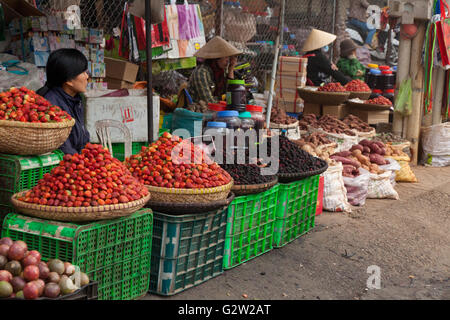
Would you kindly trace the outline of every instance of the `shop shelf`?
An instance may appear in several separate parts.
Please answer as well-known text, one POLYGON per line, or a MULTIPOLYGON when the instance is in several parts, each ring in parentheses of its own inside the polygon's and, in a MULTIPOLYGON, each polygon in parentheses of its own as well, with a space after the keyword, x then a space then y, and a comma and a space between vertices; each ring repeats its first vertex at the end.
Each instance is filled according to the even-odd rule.
POLYGON ((224 265, 224 269, 230 269, 261 255, 273 249, 273 234, 275 222, 278 192, 278 184, 270 189, 262 193, 236 197, 228 208, 227 228, 225 244, 224 265))
POLYGON ((28 245, 29 250, 38 250, 41 254, 44 261, 55 258, 70 262, 79 267, 81 271, 87 273, 90 279, 98 282, 98 300, 131 300, 142 296, 148 291, 150 276, 150 265, 153 222, 153 215, 151 209, 142 209, 131 215, 117 219, 81 224, 68 223, 39 219, 10 213, 5 219, 3 224, 2 237, 10 237, 14 240, 24 240, 28 245))
POLYGON ((308 232, 314 227, 316 214, 320 175, 317 175, 287 184, 279 184, 279 189, 277 202, 276 219, 274 233, 274 247, 279 248, 289 243, 308 232))
POLYGON ((226 207, 222 209, 210 212, 175 216, 154 212, 154 228, 152 246, 150 292, 165 296, 173 295, 200 284, 223 273, 223 259, 227 212, 226 207))

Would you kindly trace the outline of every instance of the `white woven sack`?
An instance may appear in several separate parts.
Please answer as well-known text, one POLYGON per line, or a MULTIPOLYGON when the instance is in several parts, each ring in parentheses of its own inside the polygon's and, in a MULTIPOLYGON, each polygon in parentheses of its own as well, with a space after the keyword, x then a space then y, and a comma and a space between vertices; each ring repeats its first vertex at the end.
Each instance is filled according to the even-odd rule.
POLYGON ((351 207, 348 201, 346 188, 345 188, 342 175, 343 167, 342 163, 339 162, 335 165, 329 166, 327 170, 322 175, 324 178, 324 186, 323 205, 323 209, 327 211, 338 212, 351 212, 351 207))

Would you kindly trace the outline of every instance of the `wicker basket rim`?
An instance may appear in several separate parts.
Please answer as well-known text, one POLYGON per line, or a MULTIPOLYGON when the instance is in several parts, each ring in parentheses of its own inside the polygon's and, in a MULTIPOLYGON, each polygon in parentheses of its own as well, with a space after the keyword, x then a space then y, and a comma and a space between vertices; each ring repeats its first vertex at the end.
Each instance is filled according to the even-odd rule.
POLYGON ((272 185, 276 185, 278 182, 278 178, 277 175, 274 179, 269 182, 261 184, 245 185, 233 185, 232 189, 231 189, 232 191, 247 190, 264 188, 272 185))
POLYGON ((221 186, 210 188, 189 189, 183 188, 173 188, 157 187, 149 185, 145 185, 150 192, 154 192, 170 194, 186 194, 190 195, 205 194, 217 193, 225 191, 231 189, 234 183, 233 178, 230 183, 221 186))
POLYGON ((287 124, 279 124, 272 122, 270 122, 270 127, 273 128, 290 129, 294 129, 298 127, 299 123, 299 121, 297 121, 291 124, 285 125, 287 124))
POLYGON ((75 124, 75 119, 72 118, 70 121, 57 122, 53 123, 40 123, 26 122, 16 121, 4 120, 0 120, 0 126, 7 127, 27 128, 44 129, 62 128, 73 127, 75 124))
POLYGON ((364 103, 360 103, 352 101, 347 101, 347 104, 352 107, 361 107, 377 109, 389 109, 393 106, 386 105, 372 104, 364 103))
POLYGON ((310 93, 318 95, 329 96, 349 96, 351 92, 347 91, 343 92, 330 92, 314 90, 310 90, 306 89, 303 87, 298 87, 297 89, 302 92, 310 93))
POLYGON ((11 201, 13 205, 20 208, 24 208, 36 210, 44 212, 61 213, 73 213, 106 212, 110 211, 111 212, 122 210, 134 207, 143 204, 147 203, 151 196, 151 194, 149 194, 143 198, 134 201, 123 203, 107 205, 92 207, 74 207, 52 206, 29 203, 18 200, 18 198, 27 193, 30 190, 26 190, 15 194, 11 197, 11 201))

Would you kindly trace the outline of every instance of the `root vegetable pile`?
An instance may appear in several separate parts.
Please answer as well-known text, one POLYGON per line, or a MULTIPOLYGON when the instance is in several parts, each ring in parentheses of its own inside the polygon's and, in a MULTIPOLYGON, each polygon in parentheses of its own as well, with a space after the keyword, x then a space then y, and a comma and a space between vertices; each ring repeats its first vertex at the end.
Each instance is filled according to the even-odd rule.
MULTIPOLYGON (((326 166, 326 162, 309 154, 309 153, 301 149, 294 143, 284 136, 279 136, 279 174, 300 174, 318 170, 326 166)), ((268 147, 268 152, 270 155, 271 145, 271 139, 267 139, 268 147)))
POLYGON ((319 132, 315 132, 299 140, 291 140, 296 144, 303 150, 316 157, 318 157, 326 161, 330 164, 331 160, 329 159, 330 155, 334 154, 335 148, 337 145, 327 138, 325 134, 317 133, 319 132))
POLYGON ((370 125, 362 120, 358 117, 353 115, 349 115, 342 121, 346 124, 347 124, 350 129, 353 129, 359 132, 370 132, 374 130, 370 125))
POLYGON ((261 175, 261 168, 256 165, 248 164, 222 164, 221 167, 229 173, 233 179, 235 185, 247 185, 262 184, 270 182, 274 180, 274 176, 266 175, 261 175))
POLYGON ((59 107, 51 104, 51 103, 33 91, 23 87, 19 89, 13 87, 8 91, 0 93, 0 120, 4 120, 37 123, 51 123, 69 121, 73 118, 66 112, 59 107))
POLYGON ((148 195, 148 190, 137 179, 133 177, 124 164, 117 159, 113 158, 108 150, 99 145, 88 143, 81 153, 72 155, 66 154, 60 164, 49 173, 45 174, 35 187, 29 191, 19 200, 31 203, 52 206, 75 207, 87 207, 131 202, 142 198, 148 195))
POLYGON ((143 184, 157 187, 174 188, 185 188, 189 189, 218 187, 230 183, 232 179, 230 175, 216 163, 212 162, 202 150, 190 142, 165 132, 158 140, 147 147, 142 147, 141 152, 126 159, 125 164, 128 168, 134 177, 140 180, 143 184), (176 147, 174 154, 179 156, 179 159, 172 159, 173 148, 176 147), (184 154, 183 149, 190 151, 190 154, 184 154))
POLYGON ((371 90, 369 86, 363 81, 358 79, 356 79, 349 82, 344 86, 346 90, 346 91, 353 92, 371 92, 371 90))
POLYGON ((308 130, 308 126, 311 126, 317 123, 318 121, 317 116, 313 114, 309 114, 304 116, 303 117, 299 122, 299 125, 300 129, 305 131, 308 130))
POLYGON ((332 141, 328 139, 326 135, 318 132, 315 132, 299 140, 294 140, 293 142, 297 143, 300 147, 304 144, 310 144, 315 147, 319 146, 333 143, 332 141))
POLYGON ((290 116, 289 117, 283 108, 273 107, 271 113, 271 121, 272 123, 281 124, 287 125, 292 124, 298 121, 298 120, 290 116))
POLYGON ((385 160, 384 156, 386 153, 386 146, 380 142, 371 141, 364 139, 359 144, 355 145, 348 151, 344 151, 334 154, 329 158, 342 163, 344 168, 343 172, 343 176, 350 177, 355 177, 359 175, 359 168, 361 167, 370 172, 376 174, 380 174, 384 172, 379 166, 388 164, 389 162, 385 160))
POLYGON ((89 278, 86 274, 81 272, 79 276, 75 274, 76 268, 71 263, 62 261, 57 259, 52 259, 47 262, 41 261, 41 253, 35 250, 28 251, 28 246, 25 242, 20 240, 14 242, 11 238, 5 237, 0 239, 0 298, 19 299, 33 300, 42 297, 55 299, 54 298, 73 293, 90 282, 89 278), (78 288, 76 278, 80 280, 78 288))
POLYGON ((375 141, 379 141, 385 143, 404 143, 408 141, 404 139, 400 136, 396 135, 392 133, 380 133, 382 134, 377 134, 377 136, 372 139, 375 141))
POLYGON ((409 155, 401 150, 400 148, 393 147, 392 145, 388 144, 386 146, 386 152, 385 156, 400 157, 409 157, 409 155))
POLYGON ((317 91, 322 92, 345 92, 347 91, 345 87, 343 86, 338 82, 334 83, 328 83, 323 86, 319 87, 317 91))
POLYGON ((315 123, 311 124, 312 127, 317 128, 322 128, 325 132, 337 134, 345 134, 351 136, 356 136, 356 133, 352 130, 350 128, 346 123, 338 119, 337 117, 329 115, 324 115, 315 123))
POLYGON ((388 99, 382 96, 380 96, 373 99, 367 100, 366 103, 368 104, 372 104, 383 105, 392 106, 392 102, 388 99))

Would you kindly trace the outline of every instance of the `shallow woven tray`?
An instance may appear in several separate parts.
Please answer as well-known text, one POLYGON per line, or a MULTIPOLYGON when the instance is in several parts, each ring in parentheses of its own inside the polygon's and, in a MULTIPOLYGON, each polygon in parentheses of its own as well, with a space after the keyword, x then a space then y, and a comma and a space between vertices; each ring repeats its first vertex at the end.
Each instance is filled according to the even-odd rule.
POLYGON ((350 97, 349 95, 348 99, 360 98, 358 99, 366 100, 370 97, 372 93, 371 91, 365 92, 355 92, 349 91, 350 93, 350 97))
POLYGON ((350 92, 320 92, 316 90, 315 91, 306 89, 306 87, 299 88, 297 88, 299 95, 305 102, 317 104, 330 105, 338 105, 348 100, 349 96, 350 96, 350 92))
POLYGON ((152 200, 154 202, 178 204, 192 204, 207 203, 226 199, 233 185, 233 179, 229 184, 217 187, 211 188, 195 189, 175 188, 153 187, 155 186, 146 185, 151 194, 152 200))
POLYGON ((284 124, 279 124, 271 122, 270 123, 270 128, 289 129, 294 129, 298 127, 299 121, 297 121, 293 123, 288 125, 284 124))
POLYGON ((73 120, 54 123, 35 123, 14 121, 0 120, 0 153, 19 155, 39 155, 54 151, 60 147, 68 138, 75 123, 74 118, 73 120))
POLYGON ((281 183, 288 183, 300 180, 313 176, 318 175, 324 172, 328 169, 328 164, 325 160, 320 159, 324 164, 325 165, 321 168, 317 170, 308 172, 300 173, 279 174, 278 175, 278 182, 281 183))
POLYGON ((213 211, 222 208, 228 207, 235 197, 234 193, 231 191, 226 199, 205 203, 194 203, 190 204, 186 203, 176 203, 156 202, 151 200, 147 202, 146 207, 151 208, 155 212, 163 213, 173 215, 180 215, 202 213, 213 211))
POLYGON ((27 215, 44 219, 51 220, 74 222, 93 221, 117 218, 130 215, 143 207, 147 203, 151 196, 150 194, 145 197, 135 201, 124 203, 92 207, 68 207, 56 206, 38 205, 17 200, 25 194, 28 190, 12 195, 11 202, 17 211, 27 215))
POLYGON ((347 105, 351 108, 359 109, 359 110, 378 111, 389 110, 391 107, 392 106, 373 104, 363 103, 359 103, 351 101, 347 101, 347 105))
POLYGON ((272 181, 265 183, 261 184, 249 185, 233 185, 232 189, 231 189, 233 193, 237 196, 253 194, 261 193, 265 191, 266 191, 274 186, 278 183, 278 177, 275 177, 272 181))

